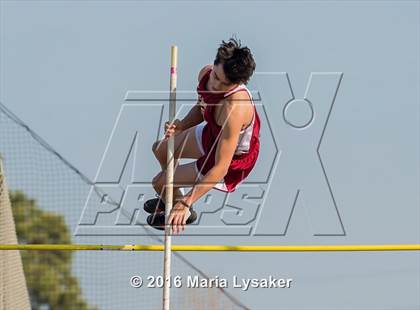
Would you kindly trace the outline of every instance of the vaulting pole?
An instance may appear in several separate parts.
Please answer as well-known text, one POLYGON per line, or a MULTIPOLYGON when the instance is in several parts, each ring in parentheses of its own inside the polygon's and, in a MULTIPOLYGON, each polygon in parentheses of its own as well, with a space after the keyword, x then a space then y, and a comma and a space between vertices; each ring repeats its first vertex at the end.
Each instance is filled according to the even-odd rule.
MULTIPOLYGON (((165 234, 164 257, 164 279, 163 302, 163 310, 169 310, 170 306, 170 279, 171 271, 170 273, 171 257, 171 228, 168 224, 169 217, 173 203, 173 185, 174 163, 174 134, 168 139, 167 156, 166 184, 165 191, 166 194, 165 201, 166 206, 165 211, 165 234)), ((178 53, 177 46, 172 46, 171 51, 170 85, 169 115, 169 122, 171 125, 175 118, 176 110, 176 94, 177 72, 177 55, 178 53)))

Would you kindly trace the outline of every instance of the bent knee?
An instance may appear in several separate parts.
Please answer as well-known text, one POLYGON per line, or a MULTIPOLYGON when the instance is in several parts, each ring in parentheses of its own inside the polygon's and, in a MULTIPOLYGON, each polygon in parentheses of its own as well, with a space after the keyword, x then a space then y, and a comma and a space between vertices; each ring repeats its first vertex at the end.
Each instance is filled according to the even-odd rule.
POLYGON ((155 174, 155 176, 152 180, 153 187, 156 189, 157 188, 161 188, 165 183, 165 172, 160 171, 156 176, 155 174))
POLYGON ((159 144, 159 140, 157 141, 155 141, 152 145, 152 152, 156 154, 157 149, 159 144))
POLYGON ((160 156, 164 153, 165 149, 165 146, 166 142, 161 140, 157 140, 159 141, 155 141, 152 146, 152 151, 156 156, 160 156))

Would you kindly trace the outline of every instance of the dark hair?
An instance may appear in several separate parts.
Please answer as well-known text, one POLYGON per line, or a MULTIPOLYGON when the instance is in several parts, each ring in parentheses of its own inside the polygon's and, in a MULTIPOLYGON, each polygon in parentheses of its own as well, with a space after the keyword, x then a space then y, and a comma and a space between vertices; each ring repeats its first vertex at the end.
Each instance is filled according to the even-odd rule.
POLYGON ((241 41, 234 38, 230 38, 228 42, 222 41, 222 43, 218 49, 216 57, 214 61, 214 65, 222 64, 224 72, 226 77, 230 82, 234 84, 241 83, 247 84, 255 69, 256 65, 250 50, 249 48, 245 46, 241 47, 241 41))

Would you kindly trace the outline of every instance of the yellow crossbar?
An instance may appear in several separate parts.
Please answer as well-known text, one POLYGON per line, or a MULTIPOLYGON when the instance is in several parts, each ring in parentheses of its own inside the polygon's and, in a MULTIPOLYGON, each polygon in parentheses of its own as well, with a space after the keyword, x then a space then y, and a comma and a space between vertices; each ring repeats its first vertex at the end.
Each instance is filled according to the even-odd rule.
MULTIPOLYGON (((264 245, 202 245, 171 245, 171 251, 214 251, 221 252, 226 251, 249 252, 312 252, 335 251, 420 251, 420 244, 391 244, 387 245, 264 245)), ((11 245, 0 245, 0 250, 53 250, 76 251, 97 251, 102 250, 125 251, 164 251, 164 245, 104 245, 60 244, 27 244, 23 245, 17 244, 11 245)))

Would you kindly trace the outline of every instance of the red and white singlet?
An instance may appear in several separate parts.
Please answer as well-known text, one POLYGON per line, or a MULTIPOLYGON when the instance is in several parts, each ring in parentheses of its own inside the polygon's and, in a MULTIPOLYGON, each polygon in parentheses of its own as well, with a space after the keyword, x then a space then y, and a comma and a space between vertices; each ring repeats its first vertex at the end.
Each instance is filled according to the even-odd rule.
POLYGON ((203 156, 196 161, 196 168, 198 176, 201 179, 215 164, 215 156, 217 144, 220 136, 222 127, 218 125, 214 119, 214 109, 221 100, 239 91, 246 91, 250 97, 254 110, 253 120, 250 125, 240 132, 239 141, 227 173, 221 181, 214 186, 214 188, 225 192, 233 192, 238 184, 247 177, 252 170, 258 158, 260 146, 260 119, 258 114, 250 92, 244 84, 238 86, 225 92, 211 92, 206 89, 206 85, 212 69, 209 69, 201 79, 197 88, 197 92, 204 104, 203 111, 204 121, 203 125, 198 125, 196 131, 197 141, 201 149, 203 156))

